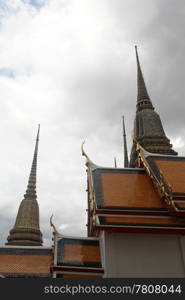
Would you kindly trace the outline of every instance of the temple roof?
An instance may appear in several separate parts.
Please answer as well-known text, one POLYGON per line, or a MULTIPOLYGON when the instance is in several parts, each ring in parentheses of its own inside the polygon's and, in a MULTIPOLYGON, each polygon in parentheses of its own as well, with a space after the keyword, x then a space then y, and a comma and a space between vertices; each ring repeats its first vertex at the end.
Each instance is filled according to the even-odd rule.
POLYGON ((92 277, 102 277, 103 271, 101 260, 99 239, 95 238, 83 238, 62 236, 62 235, 55 231, 54 232, 54 259, 52 268, 52 272, 55 272, 60 275, 56 277, 92 277))
POLYGON ((113 169, 103 168, 99 169, 94 170, 92 174, 93 181, 97 208, 108 208, 115 209, 117 208, 122 209, 126 208, 133 209, 141 208, 152 209, 162 209, 164 208, 157 194, 153 188, 152 183, 145 170, 143 169, 118 169, 120 168, 113 169))
POLYGON ((138 144, 138 151, 141 165, 143 165, 154 184, 158 190, 165 200, 165 203, 170 210, 170 204, 172 210, 179 214, 185 210, 185 188, 184 184, 185 168, 185 157, 164 155, 157 155, 146 151, 138 144))
POLYGON ((154 154, 146 151, 137 143, 137 150, 140 161, 140 168, 109 168, 97 167, 91 168, 91 165, 87 165, 88 183, 88 232, 90 236, 98 236, 99 230, 130 232, 172 233, 178 233, 185 234, 185 189, 184 185, 185 171, 185 157, 180 157, 165 155, 154 154))
POLYGON ((50 277, 51 255, 51 248, 39 247, 25 247, 7 246, 0 248, 0 273, 7 277, 39 277, 37 276, 46 277, 50 277))
POLYGON ((153 155, 151 154, 146 158, 154 175, 156 176, 159 180, 161 171, 165 180, 171 187, 174 194, 184 195, 185 197, 185 186, 184 182, 185 176, 185 157, 169 156, 165 156, 161 155, 161 156, 157 155, 153 155))
POLYGON ((57 244, 57 265, 64 266, 85 267, 100 268, 102 267, 101 263, 100 252, 99 244, 99 240, 80 238, 82 239, 72 238, 59 238, 57 244))

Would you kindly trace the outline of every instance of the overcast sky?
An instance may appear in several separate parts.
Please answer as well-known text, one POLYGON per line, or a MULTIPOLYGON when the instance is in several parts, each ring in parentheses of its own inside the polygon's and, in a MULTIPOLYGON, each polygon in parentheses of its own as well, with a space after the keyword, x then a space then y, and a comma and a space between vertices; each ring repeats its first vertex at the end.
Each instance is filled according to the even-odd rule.
POLYGON ((131 135, 135 113, 136 97, 136 66, 134 44, 138 45, 140 59, 148 91, 156 110, 160 115, 167 135, 180 155, 185 155, 185 96, 185 17, 185 0, 35 0, 0 0, 0 163, 0 224, 1 232, 0 241, 2 245, 6 242, 9 230, 13 227, 20 202, 23 198, 26 188, 32 160, 38 123, 41 125, 38 161, 37 191, 40 210, 40 223, 44 238, 44 246, 51 245, 49 219, 54 213, 54 222, 59 231, 65 235, 86 236, 86 211, 87 205, 85 164, 80 149, 82 141, 86 139, 85 148, 92 161, 99 165, 112 167, 116 155, 118 167, 123 167, 122 118, 123 113, 125 117, 129 151, 131 146, 131 135))

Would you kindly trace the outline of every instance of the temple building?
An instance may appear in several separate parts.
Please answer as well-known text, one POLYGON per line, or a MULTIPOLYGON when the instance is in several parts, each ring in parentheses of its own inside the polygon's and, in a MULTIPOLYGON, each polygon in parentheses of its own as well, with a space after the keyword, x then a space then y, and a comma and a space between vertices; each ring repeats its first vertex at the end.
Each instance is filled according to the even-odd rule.
POLYGON ((54 278, 102 278, 104 274, 104 270, 102 266, 102 259, 100 249, 100 239, 95 237, 86 237, 88 238, 81 237, 77 238, 77 237, 64 236, 57 232, 57 231, 52 223, 52 227, 54 227, 53 234, 53 258, 51 268, 51 276, 54 278))
POLYGON ((115 162, 115 168, 97 166, 89 157, 84 149, 84 144, 82 144, 82 154, 86 160, 87 188, 87 237, 65 236, 58 232, 51 218, 50 223, 53 232, 51 244, 51 248, 42 247, 42 235, 40 231, 38 205, 36 198, 36 173, 39 130, 37 136, 33 162, 26 192, 20 206, 14 227, 10 232, 6 246, 0 248, 0 273, 5 276, 20 276, 24 277, 43 276, 50 276, 54 278, 70 278, 75 277, 79 278, 142 277, 185 277, 185 157, 178 156, 165 133, 160 117, 155 111, 147 90, 140 64, 137 48, 135 46, 137 69, 137 86, 138 90, 134 128, 133 143, 129 162, 128 156, 125 125, 123 120, 124 168, 118 168, 115 162))
POLYGON ((87 177, 87 197, 88 201, 87 218, 88 237, 86 240, 61 236, 53 226, 53 240, 54 258, 51 270, 53 277, 91 277, 95 274, 101 277, 185 277, 185 186, 184 182, 185 174, 185 157, 178 157, 165 133, 159 116, 155 111, 146 88, 138 56, 137 47, 135 47, 137 67, 137 83, 138 91, 134 129, 133 144, 129 163, 128 159, 125 126, 123 121, 123 136, 125 152, 124 168, 111 168, 99 166, 92 162, 86 153, 82 144, 82 154, 86 157, 87 177), (92 253, 87 250, 87 245, 92 242, 97 244, 92 253), (91 265, 94 261, 99 262, 99 267, 91 265), (97 258, 98 247, 101 260, 97 258))

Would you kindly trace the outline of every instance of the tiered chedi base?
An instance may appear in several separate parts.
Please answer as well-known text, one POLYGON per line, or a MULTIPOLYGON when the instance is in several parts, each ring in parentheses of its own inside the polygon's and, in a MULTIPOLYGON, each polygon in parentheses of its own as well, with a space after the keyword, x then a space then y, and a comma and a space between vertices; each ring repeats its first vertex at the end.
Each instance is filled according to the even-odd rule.
POLYGON ((24 199, 21 203, 18 212, 15 224, 10 233, 7 239, 9 241, 5 244, 8 245, 15 245, 34 246, 41 246, 42 244, 42 234, 39 227, 39 209, 37 200, 34 199, 30 200, 24 199))
POLYGON ((10 232, 10 234, 7 239, 9 241, 5 244, 8 245, 14 245, 31 246, 42 246, 42 232, 41 234, 40 230, 36 230, 29 228, 13 228, 10 232))

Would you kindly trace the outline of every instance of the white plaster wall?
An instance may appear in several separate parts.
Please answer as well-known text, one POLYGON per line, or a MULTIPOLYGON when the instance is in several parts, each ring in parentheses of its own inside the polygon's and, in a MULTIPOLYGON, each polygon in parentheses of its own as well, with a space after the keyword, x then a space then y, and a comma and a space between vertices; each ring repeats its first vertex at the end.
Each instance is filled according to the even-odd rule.
POLYGON ((104 241, 102 244, 102 255, 105 271, 105 277, 185 277, 185 236, 180 235, 148 234, 112 233, 106 232, 102 232, 102 240, 104 241))

